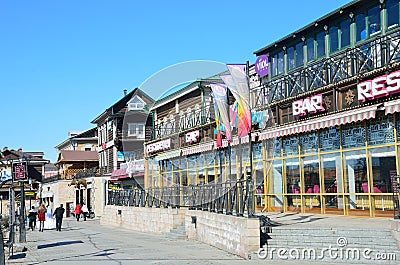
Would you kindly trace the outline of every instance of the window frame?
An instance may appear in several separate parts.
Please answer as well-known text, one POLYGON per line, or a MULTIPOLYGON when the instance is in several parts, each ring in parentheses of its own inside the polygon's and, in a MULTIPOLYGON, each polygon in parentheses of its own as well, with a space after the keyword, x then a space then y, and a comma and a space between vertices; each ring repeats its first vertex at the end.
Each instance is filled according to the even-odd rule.
POLYGON ((145 137, 145 124, 141 123, 128 123, 127 135, 130 137, 132 136, 136 136, 137 138, 144 139, 145 137), (135 129, 136 133, 132 133, 131 126, 136 126, 135 129), (137 131, 140 131, 140 127, 142 132, 141 134, 137 131))
POLYGON ((135 95, 128 103, 128 110, 143 110, 146 104, 145 101, 142 100, 139 96, 135 95), (140 101, 141 102, 137 102, 133 103, 132 101, 136 100, 136 99, 140 101), (132 107, 132 104, 136 104, 136 107, 132 107), (138 103, 139 105, 140 106, 141 104, 141 107, 139 107, 138 108, 138 103))

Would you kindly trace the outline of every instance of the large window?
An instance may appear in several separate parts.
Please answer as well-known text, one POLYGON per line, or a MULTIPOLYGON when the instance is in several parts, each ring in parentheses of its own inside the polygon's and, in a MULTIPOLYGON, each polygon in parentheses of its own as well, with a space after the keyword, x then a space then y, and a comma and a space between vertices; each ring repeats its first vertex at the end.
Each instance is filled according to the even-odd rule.
POLYGON ((324 32, 320 32, 320 33, 316 35, 317 54, 317 58, 321 58, 321 57, 325 56, 325 34, 324 32))
POLYGON ((356 27, 356 41, 360 41, 365 39, 366 37, 366 29, 365 14, 358 14, 355 19, 356 27))
POLYGON ((387 14, 387 24, 388 28, 399 25, 399 0, 387 0, 386 4, 387 14))
POLYGON ((139 138, 144 138, 144 124, 136 123, 129 123, 128 126, 128 136, 135 136, 139 138))
POLYGON ((301 66, 304 64, 304 57, 303 46, 303 42, 299 42, 295 47, 295 55, 296 67, 301 66))
POLYGON ((306 42, 307 48, 307 61, 311 61, 314 60, 315 56, 314 55, 314 38, 308 38, 306 42))
POLYGON ((339 42, 338 27, 334 26, 329 29, 329 30, 330 50, 331 53, 337 51, 339 48, 339 42))
POLYGON ((288 67, 288 70, 290 70, 294 68, 295 68, 295 52, 294 47, 289 47, 287 50, 288 67))
POLYGON ((376 6, 368 10, 368 32, 369 36, 371 36, 379 32, 380 32, 381 28, 380 15, 380 7, 378 6, 376 6))
POLYGON ((350 21, 349 19, 340 23, 340 47, 343 48, 350 45, 350 21))
POLYGON ((283 51, 279 53, 272 57, 272 75, 274 76, 280 74, 284 72, 284 53, 283 51))

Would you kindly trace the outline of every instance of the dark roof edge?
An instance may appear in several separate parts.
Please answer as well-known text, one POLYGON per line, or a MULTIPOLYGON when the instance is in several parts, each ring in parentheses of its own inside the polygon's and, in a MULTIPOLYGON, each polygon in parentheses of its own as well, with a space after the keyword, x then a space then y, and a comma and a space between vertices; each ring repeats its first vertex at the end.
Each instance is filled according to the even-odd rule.
POLYGON ((341 10, 346 9, 363 1, 365 0, 354 0, 349 3, 344 5, 325 15, 303 27, 296 31, 291 33, 280 39, 260 49, 259 49, 252 53, 258 56, 262 54, 267 50, 271 48, 276 44, 280 43, 290 38, 295 34, 305 31, 305 30, 310 28, 316 24, 314 23, 317 23, 322 21, 328 18, 337 13, 340 13, 341 10))

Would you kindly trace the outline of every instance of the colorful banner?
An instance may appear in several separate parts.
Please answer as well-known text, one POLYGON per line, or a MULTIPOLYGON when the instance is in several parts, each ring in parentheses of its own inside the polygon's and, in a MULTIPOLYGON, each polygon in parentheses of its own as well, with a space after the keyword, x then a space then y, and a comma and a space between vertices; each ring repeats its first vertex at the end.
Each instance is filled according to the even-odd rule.
POLYGON ((227 89, 225 85, 215 83, 210 84, 214 100, 218 109, 219 115, 219 117, 223 125, 223 131, 225 131, 225 135, 228 142, 231 142, 232 138, 231 133, 231 128, 229 120, 228 104, 227 89))
MULTIPOLYGON (((217 138, 216 143, 217 148, 222 147, 222 140, 220 128, 220 115, 218 110, 218 106, 216 100, 213 100, 214 104, 215 119, 216 125, 216 132, 213 133, 216 134, 217 134, 217 138)), ((214 98, 213 92, 211 90, 211 96, 214 98)))
POLYGON ((226 65, 231 75, 220 75, 221 78, 228 87, 232 93, 238 104, 237 112, 238 114, 238 126, 237 124, 238 132, 239 139, 248 135, 251 129, 251 122, 250 99, 250 93, 247 75, 245 69, 246 65, 226 65))

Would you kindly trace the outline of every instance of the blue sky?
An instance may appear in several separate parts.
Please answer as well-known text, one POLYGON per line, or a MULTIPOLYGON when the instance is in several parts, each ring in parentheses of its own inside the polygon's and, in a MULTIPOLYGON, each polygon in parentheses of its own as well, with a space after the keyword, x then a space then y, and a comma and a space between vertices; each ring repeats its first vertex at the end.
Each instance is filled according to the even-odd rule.
MULTIPOLYGON (((208 60, 226 63, 245 63, 248 59, 252 64, 255 60, 253 52, 275 41, 350 2, 349 0, 265 1, 128 1, 80 0, 62 1, 0 0, 0 80, 1 118, 0 145, 15 149, 21 147, 26 151, 44 151, 46 158, 55 161, 57 156, 55 146, 67 138, 69 130, 85 130, 94 126, 90 122, 108 107, 123 96, 123 89, 132 90, 158 71, 173 64, 194 60, 208 60)), ((160 91, 145 91, 155 98, 161 95, 160 91)))

